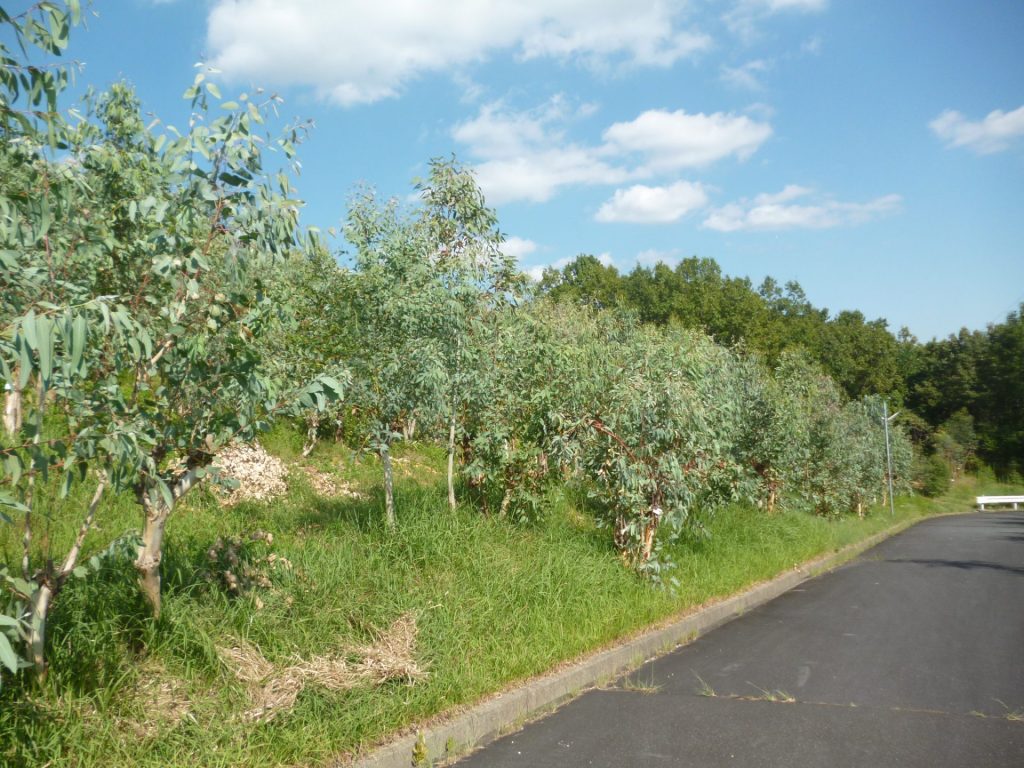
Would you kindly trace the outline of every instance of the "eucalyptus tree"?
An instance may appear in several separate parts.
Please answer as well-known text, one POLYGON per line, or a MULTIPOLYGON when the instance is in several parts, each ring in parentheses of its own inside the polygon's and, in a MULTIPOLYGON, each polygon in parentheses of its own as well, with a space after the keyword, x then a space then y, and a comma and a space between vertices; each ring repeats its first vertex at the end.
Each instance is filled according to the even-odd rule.
POLYGON ((596 497, 604 511, 604 520, 614 527, 614 540, 627 563, 659 580, 663 569, 671 565, 661 546, 686 531, 701 530, 703 516, 738 495, 742 472, 734 460, 729 437, 734 420, 729 412, 737 409, 737 403, 721 399, 729 391, 708 375, 722 364, 722 351, 703 334, 677 329, 669 334, 652 328, 640 328, 623 337, 614 369, 608 373, 600 409, 587 418, 588 433, 583 450, 587 472, 597 489, 596 497), (661 527, 667 535, 655 537, 661 527))
POLYGON ((740 462, 752 473, 754 485, 753 495, 757 504, 771 514, 786 490, 786 469, 797 461, 800 441, 793 439, 799 423, 792 403, 777 382, 756 358, 750 357, 739 361, 742 370, 741 381, 742 391, 740 399, 743 415, 737 437, 737 447, 740 462))
MULTIPOLYGON (((131 90, 120 86, 88 103, 76 124, 70 126, 57 114, 57 96, 64 79, 47 70, 22 62, 4 48, 0 167, 11 170, 0 179, 0 281, 3 291, 0 343, 0 377, 22 415, 0 449, 3 472, 0 498, 6 523, 19 514, 24 543, 20 577, 2 570, 9 602, 0 653, 7 668, 31 662, 42 673, 46 615, 53 597, 71 573, 105 489, 133 491, 144 519, 135 557, 142 591, 156 616, 160 610, 160 565, 165 527, 178 501, 207 474, 219 447, 232 439, 249 437, 275 412, 299 404, 321 404, 341 386, 329 376, 285 391, 262 372, 255 344, 272 309, 260 283, 267 266, 297 246, 297 207, 286 175, 263 167, 265 139, 259 132, 269 100, 219 103, 219 116, 210 115, 210 97, 220 100, 218 88, 201 72, 186 94, 195 110, 187 133, 155 134, 143 125, 131 90), (32 568, 35 486, 59 474, 61 495, 92 476, 95 489, 79 535, 59 567, 49 559, 32 568), (12 663, 10 639, 27 643, 28 661, 12 663)), ((39 3, 20 16, 0 15, 25 48, 60 53, 78 4, 39 3)), ((291 157, 302 130, 294 127, 270 145, 291 157)))
MULTIPOLYGON (((85 357, 88 333, 87 310, 97 307, 81 286, 55 277, 46 260, 53 256, 63 262, 75 241, 53 225, 67 218, 86 190, 73 173, 48 159, 47 152, 65 146, 67 127, 57 112, 58 95, 69 79, 68 66, 52 60, 66 49, 70 27, 81 19, 78 4, 39 3, 13 14, 0 7, 0 174, 0 364, 5 393, 0 524, 13 524, 16 514, 22 523, 23 551, 19 570, 0 563, 0 665, 13 672, 35 663, 42 673, 46 618, 51 600, 75 569, 84 533, 80 534, 58 566, 50 560, 38 571, 33 568, 33 510, 36 500, 37 480, 54 462, 68 463, 66 445, 43 438, 43 413, 50 394, 63 379, 81 378, 87 369, 85 357), (52 298, 69 299, 65 308, 51 302, 52 298), (45 62, 32 61, 33 56, 42 56, 45 62)), ((100 474, 83 526, 86 531, 108 481, 100 474)), ((64 488, 76 475, 66 472, 64 488)))
POLYGON ((501 250, 503 237, 499 231, 495 212, 486 206, 485 198, 471 171, 452 158, 431 160, 427 178, 416 183, 422 206, 419 222, 430 250, 428 256, 441 287, 444 304, 439 308, 444 321, 442 351, 446 359, 447 390, 446 399, 448 428, 447 457, 448 502, 451 508, 455 508, 454 471, 456 441, 459 416, 466 389, 478 375, 476 368, 479 359, 469 359, 475 347, 470 338, 485 314, 518 294, 523 280, 513 259, 501 250))
POLYGON ((366 424, 365 441, 381 460, 384 483, 386 524, 392 529, 396 525, 390 445, 403 438, 402 424, 413 418, 436 420, 444 411, 447 360, 444 347, 447 299, 432 259, 433 243, 418 221, 401 211, 396 200, 380 203, 372 192, 363 191, 352 201, 345 230, 346 239, 354 246, 355 270, 349 273, 348 295, 355 311, 351 331, 359 342, 347 363, 352 373, 351 402, 360 409, 366 424))
POLYGON ((685 531, 699 528, 702 515, 739 492, 743 474, 733 458, 730 438, 741 410, 735 401, 735 387, 719 373, 733 356, 697 332, 639 326, 631 317, 560 303, 538 302, 525 311, 511 312, 488 342, 491 389, 483 392, 476 420, 470 424, 472 459, 467 468, 471 486, 481 489, 486 500, 501 498, 499 511, 524 516, 536 509, 543 483, 553 470, 578 478, 590 492, 599 523, 613 531, 612 538, 627 564, 658 579, 668 564, 660 545, 685 531))
POLYGON ((828 472, 830 459, 826 454, 831 450, 833 434, 826 431, 841 409, 842 401, 839 391, 829 377, 803 353, 798 351, 784 351, 774 372, 774 378, 779 388, 782 402, 795 411, 792 429, 789 437, 792 442, 792 461, 781 464, 781 482, 789 489, 788 500, 793 504, 826 513, 835 509, 834 495, 827 492, 831 485, 824 477, 828 472))
POLYGON ((539 301, 519 307, 509 306, 490 313, 486 323, 472 337, 478 362, 476 373, 465 392, 467 411, 464 427, 467 481, 487 510, 496 504, 499 514, 525 520, 542 512, 542 489, 559 467, 571 474, 578 466, 579 452, 572 432, 593 402, 592 392, 601 389, 604 383, 593 315, 570 305, 539 301))
MULTIPOLYGON (((326 376, 346 386, 352 381, 347 363, 360 344, 351 330, 356 327, 355 314, 350 295, 351 275, 342 269, 317 231, 309 229, 303 248, 290 258, 277 263, 267 280, 266 291, 276 310, 259 342, 264 369, 273 380, 307 382, 326 376)), ((335 399, 325 404, 311 401, 296 410, 308 437, 302 454, 307 457, 314 449, 323 431, 331 426, 336 439, 343 433, 351 406, 345 399, 335 399)))

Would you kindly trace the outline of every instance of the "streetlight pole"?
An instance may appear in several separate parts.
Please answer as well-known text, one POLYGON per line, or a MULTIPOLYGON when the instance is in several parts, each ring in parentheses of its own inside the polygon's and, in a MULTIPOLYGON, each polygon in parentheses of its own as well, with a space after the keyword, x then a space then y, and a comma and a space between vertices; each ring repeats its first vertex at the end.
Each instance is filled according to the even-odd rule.
POLYGON ((887 407, 887 401, 883 399, 883 421, 886 445, 887 475, 889 501, 891 517, 894 517, 894 508, 893 487, 892 472, 893 472, 889 430, 889 421, 897 416, 899 412, 889 417, 887 407))

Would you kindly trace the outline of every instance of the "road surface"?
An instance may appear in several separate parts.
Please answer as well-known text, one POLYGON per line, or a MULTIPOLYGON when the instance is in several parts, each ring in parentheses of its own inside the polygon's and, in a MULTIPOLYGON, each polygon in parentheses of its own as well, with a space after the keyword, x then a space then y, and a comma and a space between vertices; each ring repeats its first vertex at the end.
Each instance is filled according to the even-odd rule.
POLYGON ((607 688, 589 691, 550 715, 456 763, 461 768, 612 766, 796 766, 842 768, 847 766, 1024 767, 1024 512, 975 514, 927 520, 872 549, 848 565, 806 584, 636 671, 607 688))

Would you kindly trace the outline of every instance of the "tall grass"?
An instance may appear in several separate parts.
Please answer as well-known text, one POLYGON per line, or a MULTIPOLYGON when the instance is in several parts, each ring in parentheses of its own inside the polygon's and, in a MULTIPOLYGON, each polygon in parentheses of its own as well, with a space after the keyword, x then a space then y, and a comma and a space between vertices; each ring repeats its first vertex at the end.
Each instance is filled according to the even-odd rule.
MULTIPOLYGON (((323 498, 313 491, 302 472, 293 471, 285 499, 225 508, 207 491, 199 490, 171 520, 165 557, 165 608, 160 621, 148 620, 137 596, 130 562, 112 566, 95 576, 71 582, 56 605, 50 639, 51 672, 45 688, 37 691, 28 680, 6 680, 0 696, 0 764, 15 766, 313 765, 369 745, 400 729, 479 698, 703 602, 767 578, 803 560, 855 541, 894 522, 878 509, 865 518, 831 521, 793 512, 771 515, 739 505, 722 511, 709 522, 710 537, 675 544, 677 590, 653 588, 622 567, 604 531, 596 530, 577 493, 565 488, 550 494, 547 515, 537 523, 520 526, 467 509, 447 510, 440 451, 426 447, 398 453, 397 532, 387 532, 382 517, 377 465, 334 446, 323 446, 306 463, 351 479, 364 495, 361 499, 323 498), (393 684, 335 692, 306 687, 291 710, 266 724, 246 723, 240 716, 247 708, 246 691, 219 659, 217 648, 246 640, 277 665, 369 642, 399 615, 414 613, 419 627, 417 659, 429 674, 414 685, 393 684), (294 566, 275 573, 272 588, 234 599, 203 576, 214 540, 258 529, 274 533, 273 551, 294 566)), ((94 551, 137 522, 137 510, 129 498, 110 499, 89 545, 94 551)), ((975 489, 965 483, 937 502, 899 500, 896 519, 903 520, 943 510, 968 510, 975 489)), ((74 535, 76 498, 54 506, 47 537, 57 548, 74 535)), ((267 443, 278 453, 296 460, 301 446, 289 433, 275 433, 267 443)), ((0 552, 10 563, 20 547, 14 529, 0 529, 0 552)))

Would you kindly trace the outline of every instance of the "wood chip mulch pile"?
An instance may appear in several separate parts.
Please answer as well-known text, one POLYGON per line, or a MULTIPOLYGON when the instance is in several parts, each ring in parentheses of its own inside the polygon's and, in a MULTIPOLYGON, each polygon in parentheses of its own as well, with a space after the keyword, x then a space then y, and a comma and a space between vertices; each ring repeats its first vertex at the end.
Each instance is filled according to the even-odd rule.
POLYGON ((288 468, 281 460, 269 454, 257 443, 248 444, 236 443, 225 448, 217 456, 213 464, 222 470, 223 474, 238 481, 238 487, 232 490, 222 488, 219 495, 223 504, 230 506, 246 500, 266 501, 284 495, 287 490, 286 479, 288 475, 288 468))

